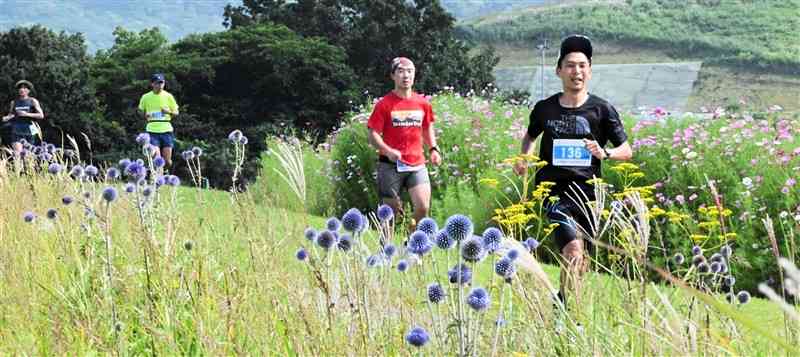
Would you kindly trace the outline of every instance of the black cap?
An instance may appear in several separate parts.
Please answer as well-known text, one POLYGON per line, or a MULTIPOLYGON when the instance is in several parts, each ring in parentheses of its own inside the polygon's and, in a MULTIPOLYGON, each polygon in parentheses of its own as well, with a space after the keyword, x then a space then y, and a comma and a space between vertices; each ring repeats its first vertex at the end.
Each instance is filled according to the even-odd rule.
POLYGON ((576 52, 580 52, 584 54, 591 64, 592 52, 592 47, 591 42, 589 38, 583 35, 570 35, 562 41, 561 45, 560 54, 557 64, 560 66, 562 61, 564 57, 570 53, 576 52))
POLYGON ((164 82, 165 80, 165 79, 164 75, 160 73, 155 73, 157 74, 153 74, 151 78, 151 82, 164 82))

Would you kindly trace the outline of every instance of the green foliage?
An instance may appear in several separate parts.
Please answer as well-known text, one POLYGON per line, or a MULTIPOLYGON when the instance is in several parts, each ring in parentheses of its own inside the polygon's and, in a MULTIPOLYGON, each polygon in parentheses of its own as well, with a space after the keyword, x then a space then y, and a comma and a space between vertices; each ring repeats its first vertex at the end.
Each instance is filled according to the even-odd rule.
POLYGON ((326 1, 304 0, 293 2, 278 0, 253 0, 244 2, 242 6, 228 6, 225 11, 226 25, 233 29, 263 22, 273 22, 283 24, 305 37, 319 37, 344 50, 347 56, 346 63, 359 77, 359 85, 372 93, 382 94, 391 87, 388 78, 388 62, 396 56, 406 56, 415 61, 418 71, 416 87, 425 92, 435 92, 447 86, 453 86, 465 91, 471 88, 481 88, 493 81, 492 70, 498 60, 491 49, 486 49, 478 55, 469 56, 470 47, 455 38, 454 18, 443 9, 438 1, 430 0, 410 2, 401 0, 380 1, 362 0, 336 0, 326 1))
POLYGON ((800 2, 796 0, 788 1, 712 1, 682 0, 678 1, 633 0, 625 2, 592 3, 565 7, 560 6, 478 19, 464 23, 461 29, 473 39, 490 42, 502 41, 523 42, 544 37, 556 42, 566 35, 577 32, 586 34, 600 43, 616 43, 660 49, 679 57, 704 58, 710 63, 723 63, 797 74, 800 47, 796 40, 796 32, 785 30, 797 28, 800 23, 800 2))
POLYGON ((17 94, 14 84, 21 79, 26 79, 32 82, 35 88, 30 94, 39 100, 45 115, 45 120, 42 125, 46 141, 59 143, 66 142, 63 134, 68 133, 75 136, 81 131, 91 133, 97 129, 114 133, 114 127, 101 122, 95 123, 97 106, 90 83, 90 74, 88 70, 90 59, 87 55, 82 35, 59 34, 40 26, 13 29, 7 32, 0 33, 0 66, 4 69, 0 75, 0 86, 7 94, 0 98, 0 113, 7 114, 10 101, 16 98, 17 94))

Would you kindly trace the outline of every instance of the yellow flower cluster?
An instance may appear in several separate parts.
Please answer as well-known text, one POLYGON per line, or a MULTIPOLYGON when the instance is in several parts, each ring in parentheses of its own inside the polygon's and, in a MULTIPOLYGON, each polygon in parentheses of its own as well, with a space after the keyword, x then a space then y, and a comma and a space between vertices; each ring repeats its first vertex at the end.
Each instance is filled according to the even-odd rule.
POLYGON ((671 223, 681 223, 681 221, 692 218, 691 217, 691 216, 687 214, 672 211, 668 211, 666 214, 668 219, 671 223))
POLYGON ((479 184, 487 186, 493 188, 497 188, 499 184, 499 182, 497 179, 489 178, 483 178, 479 180, 479 184))
POLYGON ((713 218, 720 216, 725 217, 732 215, 732 210, 725 208, 718 207, 714 206, 709 207, 698 207, 698 213, 713 218))
POLYGON ((612 167, 611 166, 611 170, 621 174, 639 172, 639 167, 636 165, 632 163, 628 162, 624 162, 619 164, 612 167))
POLYGON ((517 203, 502 209, 495 209, 495 215, 491 218, 506 229, 506 231, 511 231, 516 226, 520 226, 524 227, 528 222, 535 219, 539 219, 537 215, 525 212, 527 209, 533 206, 534 202, 527 202, 523 203, 517 203))

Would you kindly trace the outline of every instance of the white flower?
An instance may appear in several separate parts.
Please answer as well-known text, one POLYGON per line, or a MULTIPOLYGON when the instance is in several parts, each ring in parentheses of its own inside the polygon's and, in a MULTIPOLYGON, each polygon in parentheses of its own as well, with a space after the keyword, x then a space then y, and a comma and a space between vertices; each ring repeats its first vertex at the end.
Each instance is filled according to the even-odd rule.
POLYGON ((685 155, 688 160, 692 160, 694 159, 699 155, 696 152, 692 151, 691 151, 685 155))
POLYGON ((748 177, 746 177, 742 179, 742 183, 746 188, 750 189, 752 186, 752 179, 748 177))
POLYGON ((789 215, 790 214, 786 211, 782 211, 779 213, 779 217, 782 219, 786 219, 789 215))

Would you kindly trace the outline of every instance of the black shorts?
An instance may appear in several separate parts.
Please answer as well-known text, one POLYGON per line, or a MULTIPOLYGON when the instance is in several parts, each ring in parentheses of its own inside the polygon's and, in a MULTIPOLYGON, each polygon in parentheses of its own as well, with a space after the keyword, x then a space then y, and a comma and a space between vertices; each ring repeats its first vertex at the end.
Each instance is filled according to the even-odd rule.
MULTIPOLYGON (((556 202, 546 203, 547 217, 551 223, 557 223, 560 225, 554 231, 554 240, 560 253, 568 243, 579 238, 579 234, 592 233, 592 228, 595 223, 591 214, 592 208, 586 203, 594 200, 594 191, 592 185, 582 184, 578 184, 585 195, 575 192, 565 184, 554 187, 551 196, 555 196, 559 198, 556 202)), ((591 241, 584 242, 587 248, 591 248, 591 241)))

